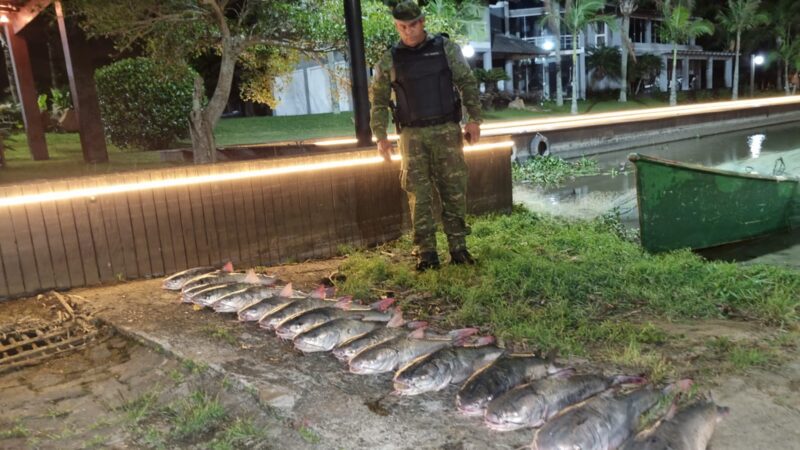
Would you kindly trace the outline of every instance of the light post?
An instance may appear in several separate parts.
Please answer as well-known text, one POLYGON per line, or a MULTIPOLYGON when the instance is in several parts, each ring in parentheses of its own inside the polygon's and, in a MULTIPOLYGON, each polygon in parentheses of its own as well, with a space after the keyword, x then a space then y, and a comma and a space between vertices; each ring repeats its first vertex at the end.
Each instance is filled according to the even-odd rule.
POLYGON ((755 55, 751 54, 751 63, 750 86, 750 97, 754 97, 755 81, 755 69, 756 65, 760 65, 764 63, 764 57, 761 55, 755 55))

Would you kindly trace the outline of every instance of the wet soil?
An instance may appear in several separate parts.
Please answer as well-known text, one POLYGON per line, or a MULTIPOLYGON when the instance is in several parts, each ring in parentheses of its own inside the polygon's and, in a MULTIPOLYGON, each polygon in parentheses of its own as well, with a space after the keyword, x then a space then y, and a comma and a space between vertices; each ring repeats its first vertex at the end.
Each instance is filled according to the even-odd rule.
MULTIPOLYGON (((159 279, 74 291, 120 334, 100 344, 45 364, 0 376, 0 448, 210 448, 222 440, 227 426, 238 418, 247 419, 266 434, 248 437, 233 448, 519 448, 531 443, 531 429, 499 434, 483 428, 478 420, 458 415, 453 405, 456 386, 437 393, 413 397, 392 396, 390 376, 358 376, 346 372, 340 363, 328 355, 302 355, 287 344, 249 324, 240 324, 234 318, 178 303, 176 294, 161 290, 159 279), (224 405, 227 419, 191 436, 177 436, 173 405, 198 392, 204 392, 224 405), (131 410, 152 392, 158 386, 158 399, 144 419, 131 420, 131 410)), ((755 368, 732 369, 724 356, 716 354, 710 342, 723 336, 733 346, 780 340, 780 332, 749 323, 726 321, 690 321, 678 323, 653 323, 669 336, 661 347, 678 375, 694 377, 718 404, 730 407, 732 413, 719 424, 710 447, 715 449, 800 448, 800 361, 795 340, 789 339, 779 357, 755 368)), ((339 266, 341 258, 272 268, 267 271, 292 282, 297 289, 310 290, 339 266)), ((34 299, 0 303, 0 316, 4 319, 48 311, 34 299)), ((608 373, 628 372, 632 369, 604 362, 603 354, 583 359, 574 358, 561 363, 608 373)))

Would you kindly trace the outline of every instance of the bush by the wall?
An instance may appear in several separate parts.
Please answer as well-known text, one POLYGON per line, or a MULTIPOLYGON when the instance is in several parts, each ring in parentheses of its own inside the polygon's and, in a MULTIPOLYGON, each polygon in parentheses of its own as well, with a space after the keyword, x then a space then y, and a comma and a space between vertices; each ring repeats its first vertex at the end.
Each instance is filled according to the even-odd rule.
POLYGON ((140 57, 122 60, 97 70, 95 74, 102 119, 107 137, 115 144, 124 148, 136 148, 149 150, 169 148, 177 139, 188 137, 189 119, 192 102, 194 71, 190 68, 183 66, 161 65, 151 59, 140 57))

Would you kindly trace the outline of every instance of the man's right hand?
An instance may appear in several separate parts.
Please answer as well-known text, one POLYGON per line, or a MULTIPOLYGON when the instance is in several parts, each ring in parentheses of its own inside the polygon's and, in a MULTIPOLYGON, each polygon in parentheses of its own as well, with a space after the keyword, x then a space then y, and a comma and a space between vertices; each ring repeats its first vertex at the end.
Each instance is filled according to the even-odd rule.
POLYGON ((381 157, 387 162, 391 161, 392 147, 391 142, 387 139, 381 139, 377 141, 378 151, 381 157))

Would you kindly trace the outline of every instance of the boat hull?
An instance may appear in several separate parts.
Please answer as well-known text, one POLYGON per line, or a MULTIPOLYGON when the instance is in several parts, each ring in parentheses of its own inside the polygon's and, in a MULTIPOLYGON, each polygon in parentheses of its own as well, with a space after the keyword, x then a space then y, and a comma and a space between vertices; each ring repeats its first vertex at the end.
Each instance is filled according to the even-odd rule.
POLYGON ((766 176, 733 172, 680 163, 632 153, 628 158, 635 164, 637 197, 642 246, 649 251, 658 252, 684 248, 701 249, 754 238, 784 231, 800 225, 800 192, 797 179, 777 176, 766 176))

